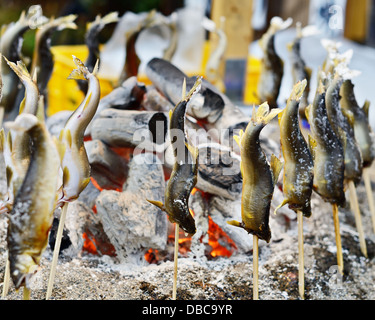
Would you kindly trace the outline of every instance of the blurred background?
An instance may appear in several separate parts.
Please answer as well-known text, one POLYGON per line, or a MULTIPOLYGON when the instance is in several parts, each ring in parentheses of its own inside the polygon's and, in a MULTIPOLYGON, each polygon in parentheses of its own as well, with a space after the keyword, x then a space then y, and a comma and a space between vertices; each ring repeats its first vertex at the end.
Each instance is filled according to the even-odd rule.
MULTIPOLYGON (((70 50, 74 46, 84 45, 87 22, 93 21, 98 14, 102 16, 116 10, 121 18, 130 13, 141 14, 154 9, 165 16, 170 16, 173 12, 178 12, 178 27, 182 30, 178 42, 179 48, 172 62, 188 74, 204 74, 207 61, 219 43, 219 37, 214 32, 210 32, 199 22, 208 17, 218 27, 225 16, 224 29, 227 41, 224 54, 221 58, 220 73, 224 82, 224 89, 229 97, 239 104, 248 105, 258 103, 255 92, 256 82, 259 70, 259 62, 262 54, 256 41, 267 31, 271 17, 278 16, 284 19, 293 18, 293 26, 279 34, 275 41, 276 49, 285 64, 283 81, 279 99, 281 107, 289 95, 292 86, 289 54, 285 46, 295 37, 295 24, 298 20, 304 26, 314 24, 322 34, 304 40, 301 51, 307 65, 316 71, 326 57, 326 52, 319 42, 323 37, 343 42, 342 51, 353 48, 354 52, 351 67, 361 71, 362 75, 354 80, 356 92, 360 105, 366 98, 375 104, 375 94, 371 84, 375 63, 375 0, 161 0, 135 0, 108 1, 104 0, 30 1, 14 0, 10 1, 0 0, 0 25, 7 24, 18 19, 22 10, 27 10, 32 5, 41 5, 45 17, 56 17, 72 14, 79 14, 76 22, 78 30, 65 29, 52 35, 51 46, 64 46, 70 50), (190 48, 194 54, 186 55, 182 48, 190 48)), ((153 50, 154 42, 144 41, 143 46, 138 44, 139 55, 143 60, 139 70, 141 75, 146 61, 159 53, 153 50)), ((22 51, 25 56, 32 56, 34 46, 35 30, 31 29, 25 33, 22 51)), ((116 28, 120 23, 113 23, 106 26, 99 34, 100 43, 105 44, 113 38, 116 28)), ((124 62, 122 57, 115 66, 107 66, 107 75, 123 67, 117 64, 124 62)), ((117 40, 118 46, 123 46, 122 42, 117 40)), ((311 94, 315 93, 312 85, 311 94)))

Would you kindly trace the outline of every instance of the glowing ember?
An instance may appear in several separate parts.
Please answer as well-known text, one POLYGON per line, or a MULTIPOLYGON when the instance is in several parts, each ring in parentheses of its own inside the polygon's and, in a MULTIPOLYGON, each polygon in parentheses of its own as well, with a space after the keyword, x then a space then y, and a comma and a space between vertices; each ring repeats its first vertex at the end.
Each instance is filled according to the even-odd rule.
POLYGON ((98 254, 97 250, 97 246, 96 242, 94 238, 90 239, 90 238, 87 233, 83 233, 83 235, 82 236, 85 241, 84 242, 82 250, 92 254, 98 254))
POLYGON ((211 217, 208 217, 209 221, 209 227, 208 232, 209 238, 208 242, 212 249, 210 253, 211 257, 223 256, 230 257, 237 248, 235 244, 231 238, 215 223, 213 221, 211 217))

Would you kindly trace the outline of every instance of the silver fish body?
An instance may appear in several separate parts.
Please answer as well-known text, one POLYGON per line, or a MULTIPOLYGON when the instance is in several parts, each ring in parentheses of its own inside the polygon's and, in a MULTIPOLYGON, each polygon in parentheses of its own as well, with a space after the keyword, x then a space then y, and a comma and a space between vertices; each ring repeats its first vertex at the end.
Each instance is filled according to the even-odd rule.
POLYGON ((16 288, 17 289, 23 286, 29 287, 30 278, 39 264, 41 256, 48 242, 49 231, 52 225, 53 215, 56 202, 56 192, 58 172, 60 163, 60 159, 58 151, 54 142, 48 132, 43 122, 40 122, 35 116, 28 114, 22 114, 13 122, 17 129, 25 130, 30 136, 32 144, 31 148, 32 150, 30 162, 25 178, 18 192, 9 218, 8 233, 7 238, 9 253, 10 269, 10 273, 16 288))

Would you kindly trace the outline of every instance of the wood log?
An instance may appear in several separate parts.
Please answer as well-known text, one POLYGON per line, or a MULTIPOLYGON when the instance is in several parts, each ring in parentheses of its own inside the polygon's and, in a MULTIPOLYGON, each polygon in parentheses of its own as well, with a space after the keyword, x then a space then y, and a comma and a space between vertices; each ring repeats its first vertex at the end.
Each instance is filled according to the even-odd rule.
POLYGON ((167 113, 160 112, 142 111, 120 110, 110 108, 104 110, 100 113, 98 118, 93 121, 91 131, 92 139, 99 139, 111 147, 130 147, 142 149, 149 151, 164 152, 168 144, 169 138, 167 133, 168 129, 169 117, 167 113))

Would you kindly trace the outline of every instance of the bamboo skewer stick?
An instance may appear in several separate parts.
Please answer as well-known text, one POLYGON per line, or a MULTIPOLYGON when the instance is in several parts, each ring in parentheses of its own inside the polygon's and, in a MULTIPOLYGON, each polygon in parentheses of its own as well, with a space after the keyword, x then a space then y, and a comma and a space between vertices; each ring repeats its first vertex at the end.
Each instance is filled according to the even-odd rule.
POLYGON ((25 286, 24 285, 23 292, 23 300, 30 300, 30 289, 25 286))
POLYGON ((177 282, 177 266, 178 258, 179 240, 179 225, 177 222, 175 225, 175 241, 174 260, 174 271, 173 286, 172 299, 175 300, 176 300, 177 282))
POLYGON ((259 300, 259 270, 258 272, 259 264, 259 253, 258 240, 258 236, 254 235, 253 236, 253 300, 259 300))
POLYGON ((303 213, 300 211, 297 212, 298 232, 298 237, 299 265, 299 292, 301 299, 304 299, 305 284, 304 283, 304 247, 303 226, 303 213))
POLYGON ((365 187, 369 205, 370 211, 371 213, 373 228, 375 234, 375 207, 373 195, 371 185, 370 173, 370 169, 368 168, 364 168, 363 172, 363 176, 365 187))
POLYGON ((348 185, 349 185, 350 198, 350 202, 352 210, 354 211, 355 221, 357 229, 359 236, 360 245, 361 251, 366 258, 367 258, 367 250, 364 233, 361 218, 360 208, 359 208, 357 195, 354 183, 353 181, 349 181, 348 185))
POLYGON ((10 276, 10 263, 8 258, 7 258, 5 270, 3 284, 2 298, 5 298, 7 295, 9 290, 10 276))
POLYGON ((58 229, 56 236, 52 262, 51 267, 47 290, 46 299, 47 301, 51 296, 52 290, 55 276, 58 257, 60 249, 63 230, 65 222, 68 205, 67 201, 63 206, 60 218, 58 229))
POLYGON ((333 204, 332 206, 333 212, 333 216, 335 232, 335 236, 337 251, 337 258, 338 268, 341 274, 343 274, 343 269, 344 271, 343 264, 342 246, 341 244, 340 225, 338 213, 338 208, 337 204, 333 204))

